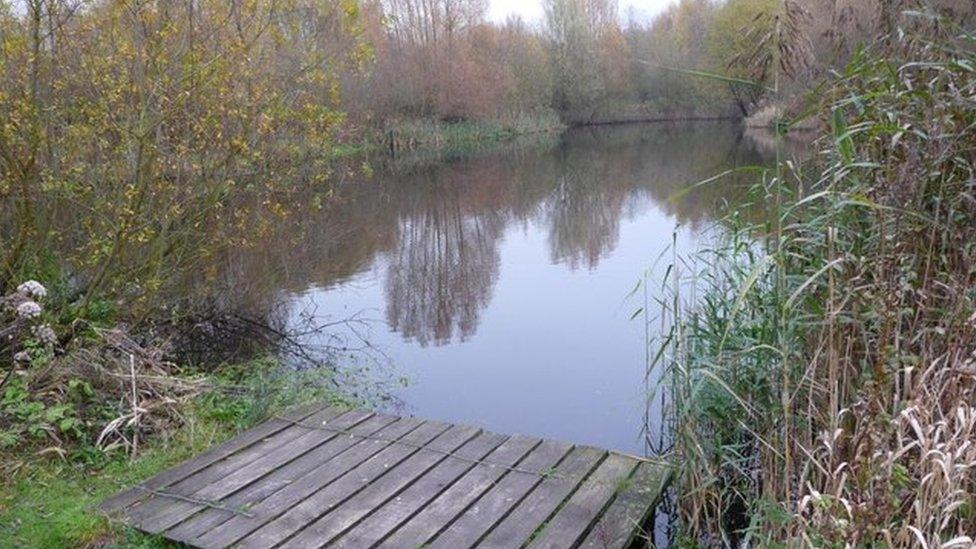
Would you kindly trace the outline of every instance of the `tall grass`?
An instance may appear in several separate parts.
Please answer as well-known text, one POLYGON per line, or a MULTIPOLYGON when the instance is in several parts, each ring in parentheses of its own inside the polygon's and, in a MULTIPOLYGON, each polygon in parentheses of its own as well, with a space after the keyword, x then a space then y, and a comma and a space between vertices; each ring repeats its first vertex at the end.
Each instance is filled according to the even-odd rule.
POLYGON ((464 147, 486 143, 495 143, 524 135, 561 132, 566 127, 553 111, 542 111, 537 113, 523 113, 486 120, 472 120, 446 121, 428 118, 404 121, 393 125, 386 131, 385 138, 388 146, 394 151, 419 149, 436 150, 464 147))
POLYGON ((769 205, 769 221, 759 225, 744 225, 733 212, 716 244, 688 258, 677 258, 667 280, 672 298, 662 303, 667 326, 650 366, 666 370, 671 435, 681 468, 675 484, 682 535, 695 543, 736 545, 789 541, 818 546, 970 546, 976 542, 976 228, 976 37, 949 22, 912 13, 915 30, 860 53, 825 93, 823 119, 831 131, 820 140, 818 157, 803 167, 784 160, 755 186, 753 196, 769 205))

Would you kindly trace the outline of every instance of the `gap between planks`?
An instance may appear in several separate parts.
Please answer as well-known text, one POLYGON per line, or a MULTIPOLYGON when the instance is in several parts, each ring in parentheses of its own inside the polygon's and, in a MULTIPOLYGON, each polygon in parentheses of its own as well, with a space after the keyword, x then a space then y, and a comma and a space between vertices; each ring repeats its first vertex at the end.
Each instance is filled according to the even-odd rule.
MULTIPOLYGON (((157 532, 164 536, 206 516, 198 524, 219 529, 262 509, 261 503, 289 490, 287 480, 274 476, 280 470, 294 469, 296 473, 328 469, 333 460, 345 459, 346 466, 308 493, 293 489, 294 497, 281 499, 286 506, 274 516, 260 518, 258 527, 229 542, 263 547, 278 543, 306 546, 333 544, 356 547, 356 540, 382 546, 398 546, 396 541, 447 547, 479 545, 502 548, 530 542, 537 547, 561 547, 565 543, 594 547, 618 547, 630 542, 653 509, 670 474, 666 461, 522 436, 502 436, 474 428, 367 413, 347 428, 332 425, 351 411, 333 412, 325 406, 312 406, 277 417, 103 502, 99 509, 122 517, 137 529, 154 516, 134 520, 125 511, 145 506, 146 498, 171 498, 188 510, 172 516, 176 522, 157 532), (472 442, 488 436, 502 437, 500 442, 473 456, 462 451, 472 442), (166 491, 195 476, 207 480, 207 485, 192 487, 192 494, 166 491), (256 471, 222 491, 218 486, 242 467, 256 471), (565 465, 587 452, 600 454, 580 471, 565 465), (386 428, 356 431, 368 418, 389 419, 386 428), (499 459, 499 450, 522 442, 515 458, 499 459), (377 540, 359 526, 380 523, 385 529, 377 540), (387 427, 398 423, 412 426, 407 432, 389 436, 387 427), (285 449, 297 439, 303 451, 289 457, 285 449), (222 494, 217 500, 193 500, 195 493, 222 494), (437 488, 433 495, 415 493, 414 485, 437 488), (412 499, 405 510, 398 508, 400 498, 408 493, 412 499), (320 465, 305 457, 318 452, 326 457, 320 465), (239 509, 226 503, 237 497, 248 504, 239 509), (436 522, 424 530, 416 523, 430 518, 436 522), (451 433, 456 433, 450 444, 434 444, 451 433), (288 515, 285 529, 269 527, 288 515), (334 456, 323 450, 331 444, 340 448, 334 456), (368 473, 360 486, 351 475, 368 473), (261 486, 264 481, 276 478, 282 485, 261 486), (263 456, 271 454, 277 461, 262 464, 263 456), (429 474, 442 476, 425 482, 429 474), (268 539, 262 532, 278 532, 268 539), (268 448, 264 455, 254 449, 268 448), (314 417, 327 418, 315 424, 314 417)), ((206 531, 199 538, 170 538, 189 543, 206 539, 206 531)), ((199 544, 203 546, 223 546, 227 543, 199 544)))

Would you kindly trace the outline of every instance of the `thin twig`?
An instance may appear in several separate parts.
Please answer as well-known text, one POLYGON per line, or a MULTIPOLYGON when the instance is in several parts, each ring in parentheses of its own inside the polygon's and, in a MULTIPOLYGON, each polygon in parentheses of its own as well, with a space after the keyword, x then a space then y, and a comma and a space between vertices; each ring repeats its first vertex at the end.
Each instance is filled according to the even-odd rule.
POLYGON ((141 485, 137 485, 136 488, 157 497, 163 497, 180 500, 186 502, 211 508, 225 511, 248 518, 255 518, 254 514, 239 508, 235 508, 223 505, 218 502, 200 499, 169 492, 154 489, 141 485))
POLYGON ((134 355, 130 353, 129 358, 131 378, 132 394, 132 408, 133 418, 132 420, 133 428, 132 454, 133 458, 137 453, 138 447, 139 425, 139 418, 140 420, 138 401, 137 380, 135 370, 135 359, 134 355))

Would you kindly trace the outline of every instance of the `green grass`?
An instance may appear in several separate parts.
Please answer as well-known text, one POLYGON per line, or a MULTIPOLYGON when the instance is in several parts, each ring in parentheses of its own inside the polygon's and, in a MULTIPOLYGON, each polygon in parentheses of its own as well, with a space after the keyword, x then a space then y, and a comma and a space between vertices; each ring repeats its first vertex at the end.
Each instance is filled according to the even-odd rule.
POLYGON ((505 140, 520 135, 560 131, 565 127, 555 115, 541 115, 537 116, 522 116, 503 121, 499 120, 467 120, 452 122, 425 119, 405 122, 396 126, 393 130, 400 139, 414 141, 419 146, 433 146, 439 148, 474 142, 488 142, 505 140))
POLYGON ((499 119, 473 119, 450 121, 427 118, 404 120, 393 125, 371 139, 374 149, 389 149, 391 136, 395 136, 398 150, 437 150, 465 148, 473 145, 496 143, 508 140, 519 136, 547 133, 557 133, 563 131, 566 127, 555 113, 526 114, 499 119))
POLYGON ((544 112, 537 114, 526 114, 500 119, 476 119, 449 121, 427 118, 409 119, 393 124, 384 130, 374 129, 357 139, 336 144, 331 149, 331 159, 340 160, 366 155, 381 154, 390 152, 390 140, 392 135, 396 135, 398 156, 402 154, 428 156, 439 159, 445 157, 466 155, 485 148, 525 136, 560 133, 567 128, 555 113, 544 112))
MULTIPOLYGON (((29 462, 0 485, 0 547, 72 547, 101 544, 141 547, 163 547, 162 541, 110 522, 93 509, 101 500, 125 487, 130 486, 182 461, 214 444, 231 436, 235 431, 231 423, 204 418, 200 411, 194 411, 185 425, 170 436, 157 439, 132 461, 124 457, 106 458, 98 465, 72 464, 55 457, 29 462)), ((13 461, 20 456, 2 456, 5 462, 13 461)))
POLYGON ((329 371, 292 372, 281 368, 276 360, 265 358, 219 369, 211 378, 216 389, 200 396, 182 410, 183 423, 150 438, 134 460, 122 455, 108 455, 81 443, 66 447, 64 460, 55 452, 38 453, 38 446, 23 446, 0 454, 0 547, 68 547, 91 546, 158 547, 167 545, 165 541, 110 522, 94 509, 100 501, 123 488, 136 484, 226 439, 287 407, 309 402, 327 401, 336 404, 349 404, 347 400, 328 383, 329 371))
POLYGON ((377 147, 377 143, 367 140, 339 143, 333 146, 331 150, 331 156, 335 159, 340 159, 358 156, 374 151, 377 147))

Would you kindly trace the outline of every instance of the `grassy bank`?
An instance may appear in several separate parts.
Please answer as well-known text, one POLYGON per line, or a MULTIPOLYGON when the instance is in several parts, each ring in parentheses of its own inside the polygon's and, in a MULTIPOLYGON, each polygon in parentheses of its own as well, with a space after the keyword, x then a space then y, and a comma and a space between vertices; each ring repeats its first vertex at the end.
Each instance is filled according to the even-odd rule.
POLYGON ((449 153, 504 142, 515 138, 540 134, 556 134, 565 130, 566 126, 554 112, 544 112, 499 118, 447 121, 438 119, 424 118, 388 122, 383 129, 366 130, 364 138, 349 140, 334 147, 334 156, 340 158, 369 153, 438 152, 449 153))
POLYGON ((366 130, 366 137, 341 141, 332 147, 332 158, 342 159, 361 155, 391 153, 395 155, 414 154, 433 156, 462 155, 473 151, 507 142, 541 136, 552 136, 560 134, 571 127, 578 127, 657 122, 736 120, 742 117, 735 112, 719 109, 708 111, 669 111, 655 110, 649 105, 629 103, 607 105, 584 118, 564 119, 552 111, 495 119, 476 119, 449 121, 426 118, 389 122, 384 130, 366 130))
POLYGON ((230 436, 234 431, 230 423, 198 415, 198 411, 189 412, 186 424, 175 432, 156 439, 136 458, 131 460, 123 456, 99 458, 97 464, 76 463, 52 457, 46 459, 9 453, 1 456, 7 463, 30 459, 0 483, 0 517, 0 547, 74 547, 97 546, 152 547, 163 545, 161 541, 110 522, 95 511, 95 506, 103 499, 123 488, 136 484, 230 436))
MULTIPOLYGON (((154 547, 164 544, 161 540, 109 522, 93 509, 101 500, 124 487, 135 484, 190 457, 285 408, 306 402, 329 400, 339 403, 346 402, 323 378, 327 373, 318 372, 288 373, 273 359, 261 359, 234 366, 222 366, 206 376, 207 388, 179 407, 178 416, 169 420, 164 429, 146 434, 146 442, 135 452, 126 452, 121 448, 106 450, 85 437, 55 445, 40 438, 27 444, 1 450, 0 514, 0 547, 71 547, 94 546, 154 547)), ((183 379, 199 382, 202 378, 187 371, 183 379)))
POLYGON ((673 294, 663 313, 670 326, 653 367, 665 367, 674 441, 683 469, 675 482, 682 535, 689 543, 766 545, 790 542, 812 546, 970 547, 976 530, 976 269, 976 111, 971 100, 976 94, 976 38, 949 21, 921 18, 907 22, 914 31, 879 43, 859 56, 826 90, 822 121, 832 130, 819 141, 820 155, 806 166, 783 162, 754 187, 753 198, 768 205, 769 221, 759 225, 744 225, 734 211, 713 246, 674 264, 668 281, 673 294))

